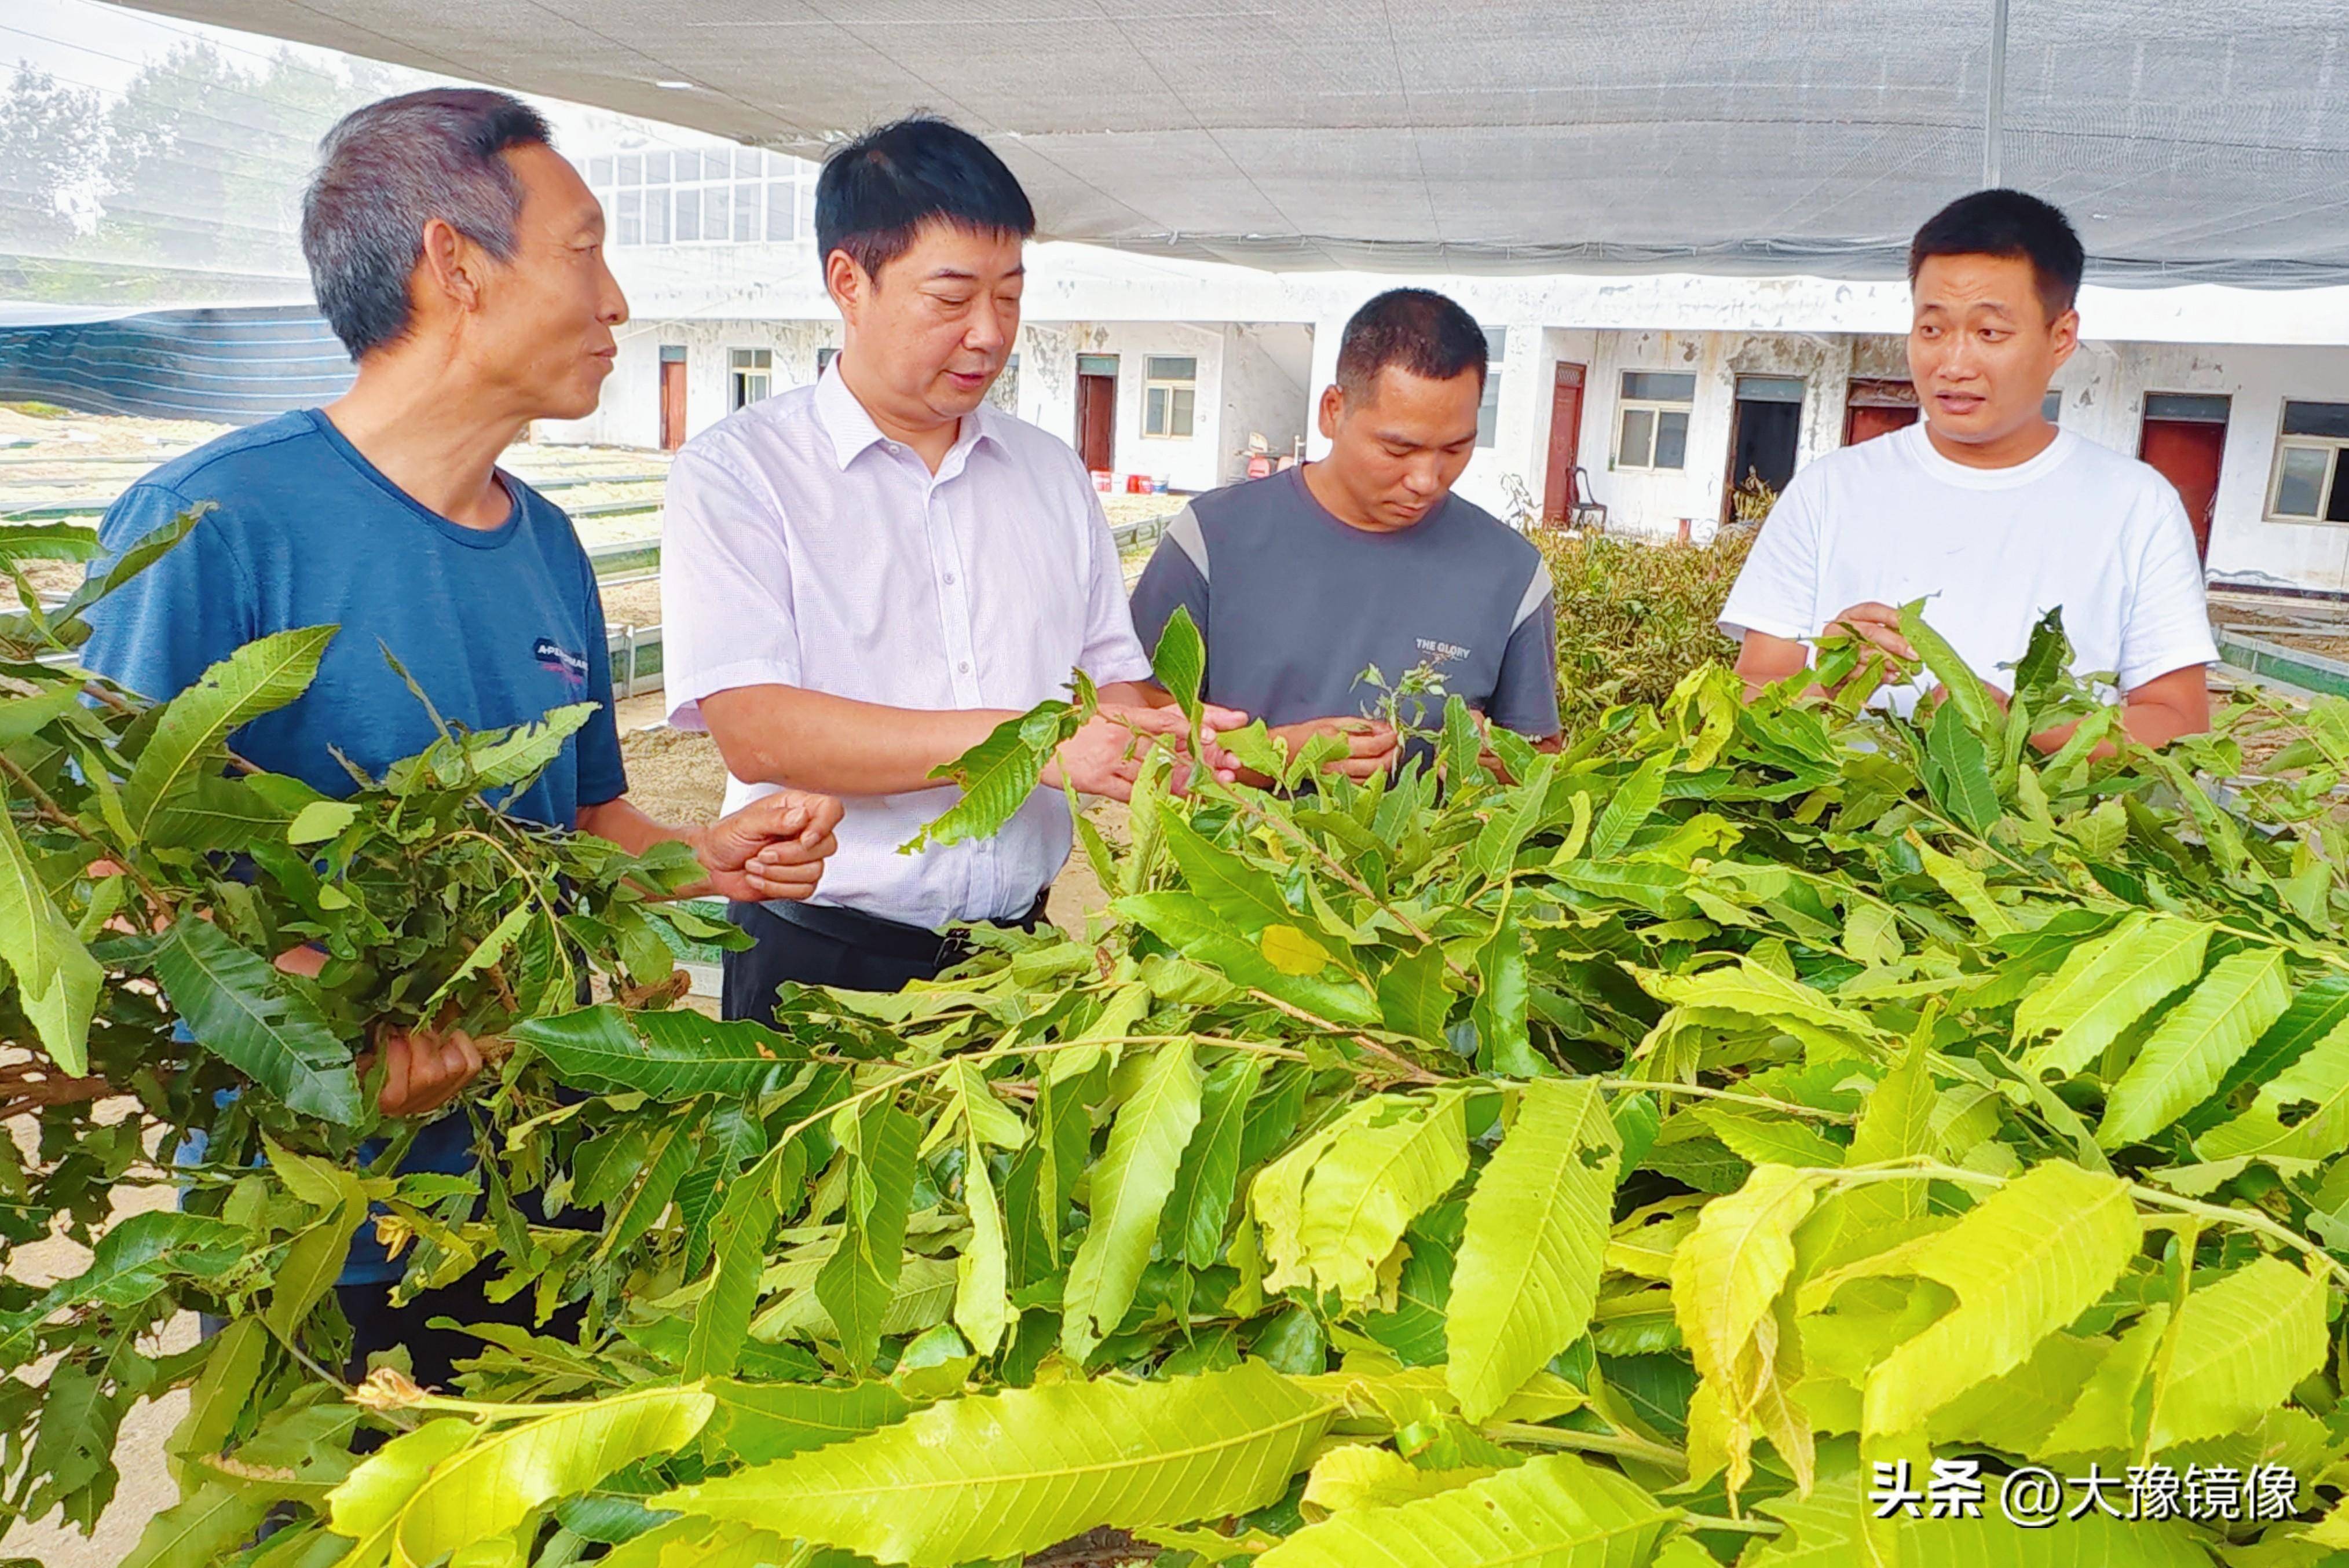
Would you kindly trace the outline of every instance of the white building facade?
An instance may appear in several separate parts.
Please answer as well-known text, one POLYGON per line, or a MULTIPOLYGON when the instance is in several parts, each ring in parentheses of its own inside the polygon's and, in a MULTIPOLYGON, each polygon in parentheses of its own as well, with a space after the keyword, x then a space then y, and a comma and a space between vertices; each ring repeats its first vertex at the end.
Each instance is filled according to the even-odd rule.
MULTIPOLYGON (((1319 455, 1315 406, 1332 378, 1344 320, 1374 293, 1409 284, 1455 296, 1485 325, 1495 367, 1464 494, 1506 517, 1563 517, 1570 499, 1603 505, 1609 529, 1703 540, 1730 514, 1730 490, 1751 473, 1774 488, 1817 455, 1915 418, 1905 358, 1908 294, 1899 284, 1682 275, 1433 278, 1255 271, 1043 242, 1030 247, 1023 327, 996 401, 1072 444, 1112 489, 1206 490, 1245 476, 1252 456, 1319 455)), ((2198 287, 2084 290, 2082 348, 2059 376, 2049 410, 2066 428, 2153 462, 2180 485, 2216 582, 2349 594, 2349 291, 2198 287)), ((812 170, 802 162, 740 150, 595 155, 580 162, 614 216, 611 257, 635 310, 599 411, 585 421, 542 428, 542 438, 671 448, 755 398, 812 381, 839 346, 838 318, 823 290, 812 237, 812 170)))

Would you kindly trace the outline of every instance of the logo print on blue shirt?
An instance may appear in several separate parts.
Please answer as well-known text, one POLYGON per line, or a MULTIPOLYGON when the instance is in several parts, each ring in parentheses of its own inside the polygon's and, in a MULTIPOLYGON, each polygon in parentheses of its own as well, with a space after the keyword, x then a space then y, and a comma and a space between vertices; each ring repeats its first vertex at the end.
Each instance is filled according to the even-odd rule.
POLYGON ((584 656, 566 650, 551 638, 541 636, 533 645, 533 657, 542 667, 561 676, 573 686, 585 686, 588 665, 584 656))

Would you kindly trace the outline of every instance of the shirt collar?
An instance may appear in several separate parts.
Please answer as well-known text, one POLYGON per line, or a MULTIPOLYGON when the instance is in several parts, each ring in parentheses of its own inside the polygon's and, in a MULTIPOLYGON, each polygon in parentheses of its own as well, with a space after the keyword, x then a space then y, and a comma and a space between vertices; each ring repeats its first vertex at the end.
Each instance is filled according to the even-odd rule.
MULTIPOLYGON (((856 397, 844 386, 837 356, 821 375, 814 395, 816 413, 830 439, 839 469, 844 472, 859 455, 873 446, 891 444, 856 397)), ((956 442, 937 472, 942 480, 967 462, 969 449, 981 439, 1001 445, 1000 436, 993 427, 994 410, 984 403, 962 419, 956 442)))

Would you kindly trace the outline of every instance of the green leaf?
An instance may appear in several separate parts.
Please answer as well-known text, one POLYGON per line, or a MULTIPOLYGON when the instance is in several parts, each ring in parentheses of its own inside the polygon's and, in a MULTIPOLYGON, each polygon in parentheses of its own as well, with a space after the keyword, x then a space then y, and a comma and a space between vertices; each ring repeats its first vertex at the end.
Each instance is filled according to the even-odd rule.
POLYGON ((2005 911, 1992 899, 1982 876, 1962 861, 1939 851, 1912 833, 1910 841, 1926 871, 1978 926, 1984 936, 1999 936, 2013 932, 2013 926, 2005 911))
POLYGON ((902 1269, 905 1232, 920 1135, 919 1123, 885 1099, 869 1104, 852 1124, 854 1136, 848 1203, 838 1244, 814 1281, 814 1295, 829 1314, 851 1364, 860 1368, 872 1364, 902 1269))
MULTIPOLYGON (((1743 1484, 1754 1426, 1793 1446, 1797 1433, 1807 1441, 1808 1422, 1795 1425, 1775 1332, 1795 1264, 1795 1229, 1810 1214, 1825 1178, 1816 1172, 1767 1164, 1755 1167, 1741 1188, 1703 1206, 1696 1225, 1675 1248, 1671 1266, 1671 1304, 1681 1336, 1702 1380, 1699 1393, 1717 1413, 1733 1483, 1743 1484)), ((1808 1466, 1810 1454, 1802 1451, 1781 1454, 1792 1465, 1808 1466)))
MULTIPOLYGON (((2240 1116, 2205 1133, 2195 1144, 2196 1153, 2207 1161, 2247 1155, 2326 1159, 2349 1148, 2349 1013, 2342 1013, 2318 1040, 2261 1087, 2252 1106, 2240 1116)), ((2293 1022, 2290 1012, 2271 1030, 2271 1035, 2293 1022)), ((2330 1005, 2315 1016, 2316 1023, 2336 1013, 2330 1005)))
POLYGON ((1465 1420, 1483 1423, 1521 1386, 1587 1330, 1599 1280, 1620 1150, 1606 1104, 1589 1080, 1533 1079, 1520 1089, 1516 1116, 1469 1197, 1464 1233, 1456 1256, 1450 1302, 1446 1379, 1465 1420))
POLYGON ((666 1212, 695 1158, 697 1138, 707 1113, 705 1107, 690 1106, 672 1113, 653 1130, 642 1176, 616 1208, 606 1214, 602 1239, 595 1252, 599 1260, 617 1255, 647 1233, 666 1212))
POLYGON ((2157 1376, 2150 1442, 2154 1450, 2239 1430, 2286 1399, 2297 1385, 2323 1366, 2327 1346, 2325 1285, 2304 1271, 2271 1257, 2261 1257, 2215 1284, 2189 1294, 2170 1331, 2168 1366, 2157 1376))
POLYGON ((798 1142, 778 1145, 725 1185, 714 1228, 714 1255, 710 1286, 696 1310, 679 1374, 688 1380, 730 1374, 734 1370, 749 1331, 767 1249, 781 1212, 778 1183, 801 1162, 798 1142))
POLYGON ((1988 738, 2001 734, 2001 717, 1983 684, 1951 645, 1925 621, 1923 612, 1926 601, 1920 598, 1899 608, 1899 630, 1931 674, 1947 691, 1966 728, 1978 738, 1988 738))
POLYGON ((1464 699, 1454 694, 1444 703, 1438 752, 1444 775, 1452 789, 1464 793, 1490 780, 1482 764, 1482 732, 1464 699))
POLYGON ((2349 1019, 2349 974, 2326 973, 2296 992, 2287 1011, 2227 1072, 2209 1100, 2185 1119, 2185 1129, 2196 1134, 2206 1133, 2227 1119, 2231 1108, 2227 1103, 2240 1088, 2265 1086, 2276 1081, 2349 1019))
POLYGON ((1651 758, 1619 783, 1592 830, 1586 857, 1597 862, 1614 859, 1652 814, 1661 799, 1669 759, 1660 757, 1651 758))
POLYGON ((143 839, 151 831, 160 808, 192 779, 219 769, 225 744, 233 732, 254 718, 293 702, 307 689, 336 626, 316 626, 278 633, 246 645, 214 665, 165 707, 122 789, 123 806, 134 834, 143 839))
POLYGON ((900 853, 912 854, 926 847, 991 837, 1004 826, 1037 789, 1043 770, 1060 746, 1074 734, 1086 717, 1077 705, 1051 698, 1023 715, 999 723, 984 740, 955 760, 932 770, 930 778, 952 780, 959 789, 959 799, 898 849, 900 853))
POLYGON ((1384 1096, 1357 1104, 1339 1121, 1261 1170, 1251 1191, 1251 1206, 1265 1227, 1268 1291, 1304 1284, 1318 1292, 1334 1289, 1348 1306, 1362 1306, 1379 1295, 1378 1273, 1413 1217, 1445 1195, 1466 1171, 1465 1090, 1444 1089, 1415 1097, 1384 1096))
POLYGON ((1668 975, 1633 970, 1642 987, 1659 999, 1682 1007, 1723 1011, 1770 1021, 1806 1026, 1856 1040, 1867 1040, 1879 1032, 1866 1014, 1843 1006, 1816 989, 1746 959, 1689 975, 1668 975))
POLYGON ((1523 940, 1514 913, 1505 911, 1493 934, 1479 951, 1476 961, 1480 984, 1472 1005, 1472 1015, 1477 1029, 1477 1062, 1486 1072, 1507 1077, 1531 1078, 1547 1071, 1547 1064, 1532 1049, 1527 1018, 1530 989, 1523 940))
POLYGON ((1961 703, 1945 701, 1935 709, 1927 729, 1926 750, 1933 768, 1930 791, 1945 810, 1977 835, 1987 833, 2002 813, 1992 774, 1989 754, 1979 732, 1963 715, 1961 703))
POLYGON ((857 1438, 905 1419, 915 1407, 889 1382, 870 1381, 842 1387, 740 1382, 719 1378, 708 1385, 719 1409, 712 1431, 728 1452, 745 1464, 758 1464, 857 1438))
POLYGON ((1545 813, 1550 784, 1557 769, 1557 758, 1544 754, 1511 793, 1514 803, 1496 808, 1488 817, 1471 850, 1472 863, 1489 880, 1501 880, 1512 871, 1516 855, 1527 836, 1538 826, 1545 813))
MULTIPOLYGON (((698 1387, 639 1388, 589 1403, 554 1408, 554 1413, 491 1432, 433 1465, 398 1513, 393 1528, 396 1555, 406 1563, 430 1563, 465 1545, 509 1532, 536 1508, 555 1499, 580 1493, 624 1466, 679 1449, 698 1432, 715 1408, 715 1398, 698 1387)), ((353 1487, 378 1460, 370 1459, 343 1486, 353 1487)))
POLYGON ((1537 1564, 1544 1568, 1624 1568, 1645 1562, 1673 1515, 1622 1475, 1567 1455, 1551 1453, 1463 1487, 1393 1507, 1351 1509, 1304 1529, 1255 1561, 1262 1568, 1464 1568, 1471 1564, 1537 1564))
POLYGON ((2096 1134, 2101 1146, 2111 1150, 2152 1136, 2211 1094, 2227 1070, 2286 1010, 2291 1001, 2282 954, 2270 950, 2241 952, 2220 960, 2184 1002, 2168 1013, 2110 1092, 2096 1134))
POLYGON ((2014 1014, 2014 1040, 2019 1045, 2042 1034, 2054 1037, 2027 1052, 2023 1066, 2034 1075, 2052 1069, 2068 1074, 2079 1071, 2158 1001, 2194 981, 2200 975, 2210 927, 2199 923, 2164 915, 2133 913, 2109 934, 2075 950, 2054 977, 2022 1000, 2014 1014))
POLYGON ((1134 894, 1116 899, 1111 907, 1120 915, 1141 924, 1187 958, 1214 967, 1237 985, 1268 995, 1335 1024, 1374 1024, 1378 1016, 1371 996, 1360 985, 1283 974, 1255 944, 1233 933, 1210 904, 1193 894, 1170 891, 1134 894))
POLYGON ((166 1286, 171 1274, 221 1275, 243 1261, 249 1242, 244 1230, 216 1219, 169 1210, 150 1210, 128 1215, 107 1230, 93 1247, 89 1264, 78 1274, 52 1285, 23 1310, 0 1316, 0 1357, 14 1359, 26 1354, 30 1333, 57 1311, 89 1304, 128 1308, 146 1304, 166 1286))
POLYGON ((18 1002, 56 1067, 74 1078, 88 1073, 88 1039, 104 975, 37 875, 11 818, 5 794, 0 794, 0 952, 17 978, 18 1002))
POLYGON ((631 1013, 608 1004, 549 1017, 524 1020, 512 1031, 513 1037, 544 1054, 564 1081, 598 1091, 634 1090, 673 1103, 712 1093, 730 1098, 755 1096, 784 1088, 806 1059, 807 1048, 802 1043, 751 1021, 720 1022, 687 1008, 631 1013))
POLYGON ((180 1502, 151 1517, 129 1554, 121 1560, 120 1568, 203 1568, 249 1540, 273 1504, 266 1496, 207 1482, 180 1502))
POLYGON ((61 628, 79 616, 91 604, 135 577, 184 539, 215 506, 212 501, 204 501, 180 514, 170 522, 149 532, 120 555, 105 570, 87 577, 54 615, 53 624, 61 628))
POLYGON ((1243 934, 1253 935, 1269 924, 1292 924, 1298 917, 1286 904, 1273 878, 1232 851, 1210 843, 1180 817, 1169 812, 1162 823, 1163 841, 1179 865, 1190 891, 1243 934))
POLYGON ((14 564, 26 562, 82 562, 97 558, 101 549, 98 531, 87 526, 58 522, 40 523, 9 523, 0 526, 0 563, 14 564))
POLYGON ((248 850, 263 840, 284 837, 289 818, 284 809, 257 791, 247 779, 206 775, 191 779, 164 802, 154 816, 147 841, 150 847, 203 851, 248 850))
POLYGON ((183 917, 170 927, 152 949, 155 974, 174 1009, 198 1041, 296 1112, 344 1126, 355 1125, 362 1117, 358 1084, 349 1052, 312 1004, 289 986, 267 960, 238 945, 210 921, 183 917))
POLYGON ((1173 1042, 1130 1057, 1122 1070, 1125 1091, 1103 1153, 1092 1171, 1091 1223, 1071 1264, 1063 1297, 1062 1348, 1080 1362, 1116 1329, 1130 1307, 1175 1181, 1182 1156, 1200 1119, 1203 1077, 1188 1042, 1173 1042))
POLYGON ((1177 605, 1165 625, 1152 655, 1153 672, 1158 683, 1172 696, 1195 727, 1200 723, 1206 666, 1206 652, 1203 638, 1186 606, 1177 605))
POLYGON ((317 1220, 294 1241, 275 1273, 272 1298, 262 1318, 280 1339, 294 1344, 312 1311, 336 1282, 347 1262, 352 1239, 368 1214, 368 1197, 358 1177, 349 1171, 335 1171, 335 1202, 321 1212, 317 1220))
POLYGON ((1199 1123, 1187 1144, 1165 1213, 1162 1251, 1197 1270, 1211 1266, 1218 1259, 1237 1188, 1242 1135, 1249 1105, 1262 1079, 1263 1058, 1251 1055, 1229 1058, 1206 1076, 1202 1094, 1199 1123))
POLYGON ((941 1568, 1035 1553, 1098 1526, 1136 1530, 1247 1512, 1278 1498, 1332 1419, 1333 1407, 1259 1364, 1245 1363, 1224 1371, 1160 1382, 1076 1381, 943 1401, 871 1435, 668 1492, 651 1505, 702 1517, 751 1522, 784 1535, 850 1550, 884 1563, 941 1568))
MULTIPOLYGON (((990 1177, 986 1146, 979 1134, 978 1119, 965 1115, 964 1207, 972 1225, 972 1238, 957 1260, 957 1291, 952 1318, 978 1356, 993 1356, 1015 1315, 1009 1305, 1009 1255, 1002 1209, 990 1177)), ((1001 1107, 981 1089, 978 1098, 1000 1110, 1001 1107)))
MULTIPOLYGON (((559 757, 566 741, 600 712, 600 703, 584 702, 550 708, 539 720, 505 728, 466 734, 437 741, 415 760, 445 788, 466 788, 482 793, 507 788, 524 788, 559 757)), ((395 788, 406 776, 394 772, 395 788)))
POLYGON ((1378 979, 1378 1000, 1381 1016, 1387 1030, 1432 1044, 1442 1044, 1454 995, 1449 984, 1442 948, 1432 944, 1397 959, 1378 979))
POLYGON ((2073 652, 2064 628, 2060 605, 2047 611, 2033 629, 2023 658, 2013 667, 2013 696, 2036 707, 2058 689, 2068 670, 2073 652))
POLYGON ((290 845, 302 846, 325 842, 336 837, 358 817, 360 809, 357 804, 343 800, 323 799, 306 804, 295 817, 285 831, 285 840, 290 845))
POLYGON ((1867 1377, 1862 1429, 1870 1435, 1917 1431, 1926 1417, 1975 1384, 2020 1367, 2042 1339, 2069 1325, 2113 1286, 2142 1243, 2142 1231, 2127 1182, 2056 1161, 2038 1166, 1986 1198, 1951 1228, 1907 1257, 1904 1270, 1944 1285, 1958 1297, 1956 1306, 1880 1360, 1867 1377))

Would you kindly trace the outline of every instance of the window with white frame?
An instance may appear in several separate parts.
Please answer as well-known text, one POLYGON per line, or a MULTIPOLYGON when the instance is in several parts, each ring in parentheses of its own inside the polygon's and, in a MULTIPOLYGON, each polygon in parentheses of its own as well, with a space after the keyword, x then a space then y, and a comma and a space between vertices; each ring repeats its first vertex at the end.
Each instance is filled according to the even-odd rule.
POLYGON ((1485 328, 1484 333, 1487 347, 1487 367, 1478 410, 1476 448, 1491 449, 1495 443, 1497 425, 1497 409, 1503 361, 1506 354, 1506 328, 1485 328))
POLYGON ((2275 467, 2269 497, 2268 516, 2272 521, 2349 522, 2349 462, 2343 461, 2349 446, 2349 404, 2292 400, 2285 402, 2275 467))
POLYGON ((1143 436, 1188 440, 1194 434, 1197 362, 1195 356, 1149 356, 1145 358, 1143 436))
POLYGON ((792 242, 808 232, 814 170, 801 160, 748 147, 688 150, 667 150, 591 156, 579 161, 581 172, 605 207, 612 223, 612 243, 625 247, 679 243, 792 242))
POLYGON ((1680 470, 1685 467, 1689 421, 1692 413, 1696 380, 1694 374, 1629 371, 1621 373, 1616 465, 1618 469, 1646 470, 1680 470))
POLYGON ((772 351, 767 348, 735 348, 729 351, 730 384, 730 407, 738 410, 768 397, 771 391, 772 351))

